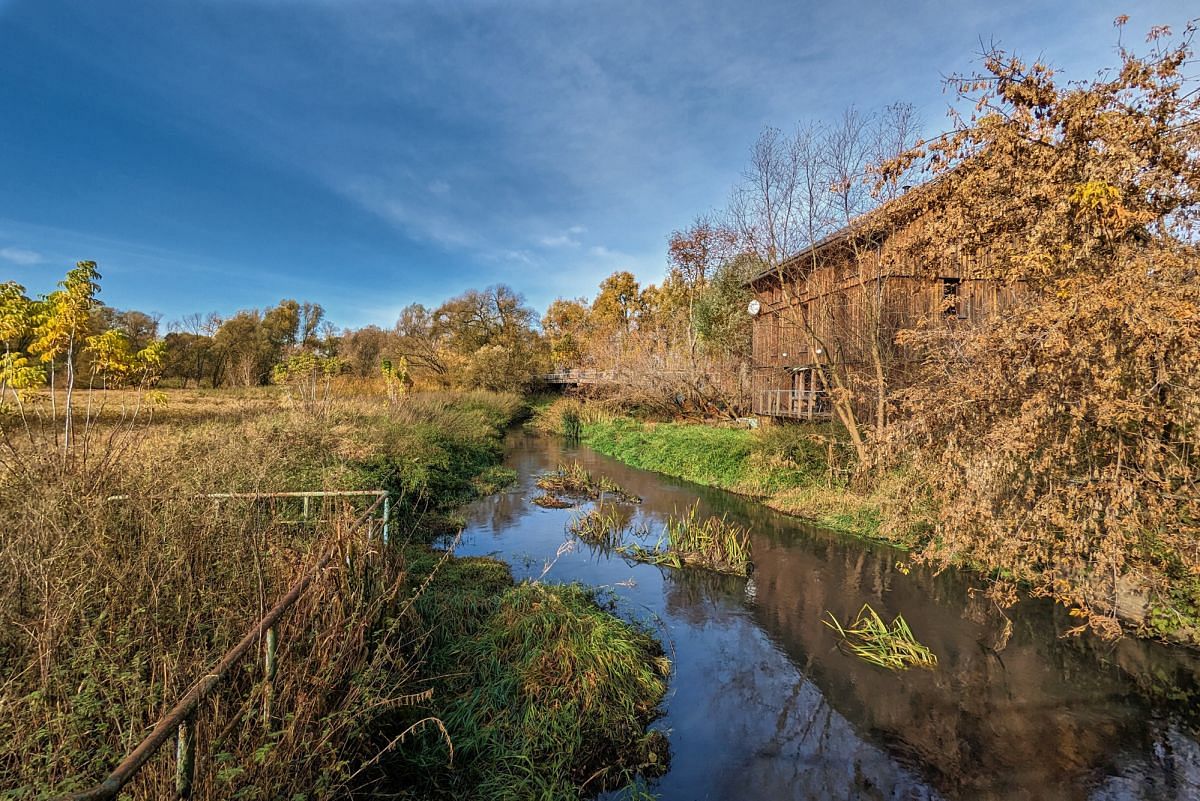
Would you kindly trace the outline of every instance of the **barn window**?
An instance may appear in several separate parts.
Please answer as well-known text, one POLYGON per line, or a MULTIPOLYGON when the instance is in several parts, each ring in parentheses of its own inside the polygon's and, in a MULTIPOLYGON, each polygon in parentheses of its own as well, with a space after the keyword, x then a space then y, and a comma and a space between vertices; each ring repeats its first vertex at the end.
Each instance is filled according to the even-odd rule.
POLYGON ((952 316, 956 317, 959 316, 960 296, 960 284, 961 282, 959 278, 946 277, 942 279, 942 290, 943 308, 944 314, 948 317, 952 316))

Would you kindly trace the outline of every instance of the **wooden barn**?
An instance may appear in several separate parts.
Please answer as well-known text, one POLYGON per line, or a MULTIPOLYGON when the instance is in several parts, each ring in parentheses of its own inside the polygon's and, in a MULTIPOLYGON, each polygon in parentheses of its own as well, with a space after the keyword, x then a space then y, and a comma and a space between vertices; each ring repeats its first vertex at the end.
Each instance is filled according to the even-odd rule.
POLYGON ((923 215, 933 211, 904 213, 911 195, 930 190, 923 186, 859 218, 852 224, 796 254, 776 268, 764 270, 750 280, 752 325, 753 413, 762 416, 799 419, 828 419, 831 415, 828 391, 836 380, 854 392, 855 404, 866 415, 881 384, 892 390, 911 375, 914 355, 895 341, 899 331, 927 325, 969 326, 1013 302, 1022 290, 987 277, 986 257, 948 257, 942 265, 912 265, 904 255, 912 237, 921 236, 923 215))

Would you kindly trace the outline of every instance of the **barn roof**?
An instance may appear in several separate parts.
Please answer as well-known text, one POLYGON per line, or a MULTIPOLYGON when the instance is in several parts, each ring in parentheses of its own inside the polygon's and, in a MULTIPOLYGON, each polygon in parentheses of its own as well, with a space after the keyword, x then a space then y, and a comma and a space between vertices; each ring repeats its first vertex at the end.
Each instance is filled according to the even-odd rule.
POLYGON ((910 207, 916 207, 918 199, 928 197, 941 182, 940 178, 912 188, 900 195, 854 218, 849 224, 795 253, 777 267, 771 267, 760 271, 746 281, 745 286, 751 286, 764 278, 784 272, 791 273, 800 271, 804 262, 813 256, 841 244, 864 239, 885 231, 887 222, 900 210, 910 207))

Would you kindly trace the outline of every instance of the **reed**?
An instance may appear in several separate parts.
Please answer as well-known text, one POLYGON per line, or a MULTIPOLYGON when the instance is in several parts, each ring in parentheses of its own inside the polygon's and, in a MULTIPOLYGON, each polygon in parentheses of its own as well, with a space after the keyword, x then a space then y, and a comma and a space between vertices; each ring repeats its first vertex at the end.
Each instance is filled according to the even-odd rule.
POLYGON ((577 462, 566 465, 561 464, 553 471, 541 474, 535 482, 537 487, 549 493, 556 493, 596 500, 606 494, 631 503, 641 503, 639 496, 627 492, 617 483, 605 476, 597 477, 577 462))
POLYGON ((937 658, 930 649, 919 642, 902 616, 898 613, 890 624, 886 623, 869 604, 864 604, 853 622, 843 626, 831 612, 827 612, 828 618, 824 623, 840 635, 839 647, 872 664, 891 670, 905 670, 911 667, 931 669, 937 666, 937 658))
POLYGON ((571 442, 577 442, 581 439, 583 428, 578 406, 574 405, 566 408, 562 411, 561 418, 561 433, 564 438, 571 442))
POLYGON ((665 544, 663 538, 651 549, 637 543, 621 550, 622 554, 638 561, 673 567, 693 566, 736 575, 747 575, 751 569, 749 530, 729 521, 726 516, 701 518, 697 502, 685 514, 668 517, 665 526, 665 544))
POLYGON ((584 542, 593 545, 611 549, 619 547, 622 543, 628 519, 622 516, 617 509, 601 504, 572 519, 567 526, 569 532, 584 542))

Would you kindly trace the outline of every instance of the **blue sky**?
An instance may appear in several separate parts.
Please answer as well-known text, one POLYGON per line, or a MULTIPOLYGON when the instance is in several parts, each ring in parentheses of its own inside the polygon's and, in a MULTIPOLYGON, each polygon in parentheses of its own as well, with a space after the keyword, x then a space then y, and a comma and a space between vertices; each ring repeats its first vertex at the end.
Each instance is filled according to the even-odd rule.
POLYGON ((1114 16, 1129 13, 1128 37, 1159 23, 1180 26, 1195 8, 1186 2, 752 2, 390 2, 366 0, 0 0, 0 275, 43 293, 79 258, 100 261, 106 303, 178 317, 192 311, 229 313, 291 297, 321 302, 337 325, 391 324, 404 304, 437 302, 470 287, 508 282, 540 309, 557 296, 592 295, 601 277, 628 268, 646 282, 661 278, 668 232, 725 203, 761 127, 832 117, 850 103, 867 110, 896 100, 915 103, 928 130, 942 130, 947 102, 941 76, 970 68, 984 38, 1031 56, 1042 54, 1071 76, 1087 77, 1114 60, 1114 16))

